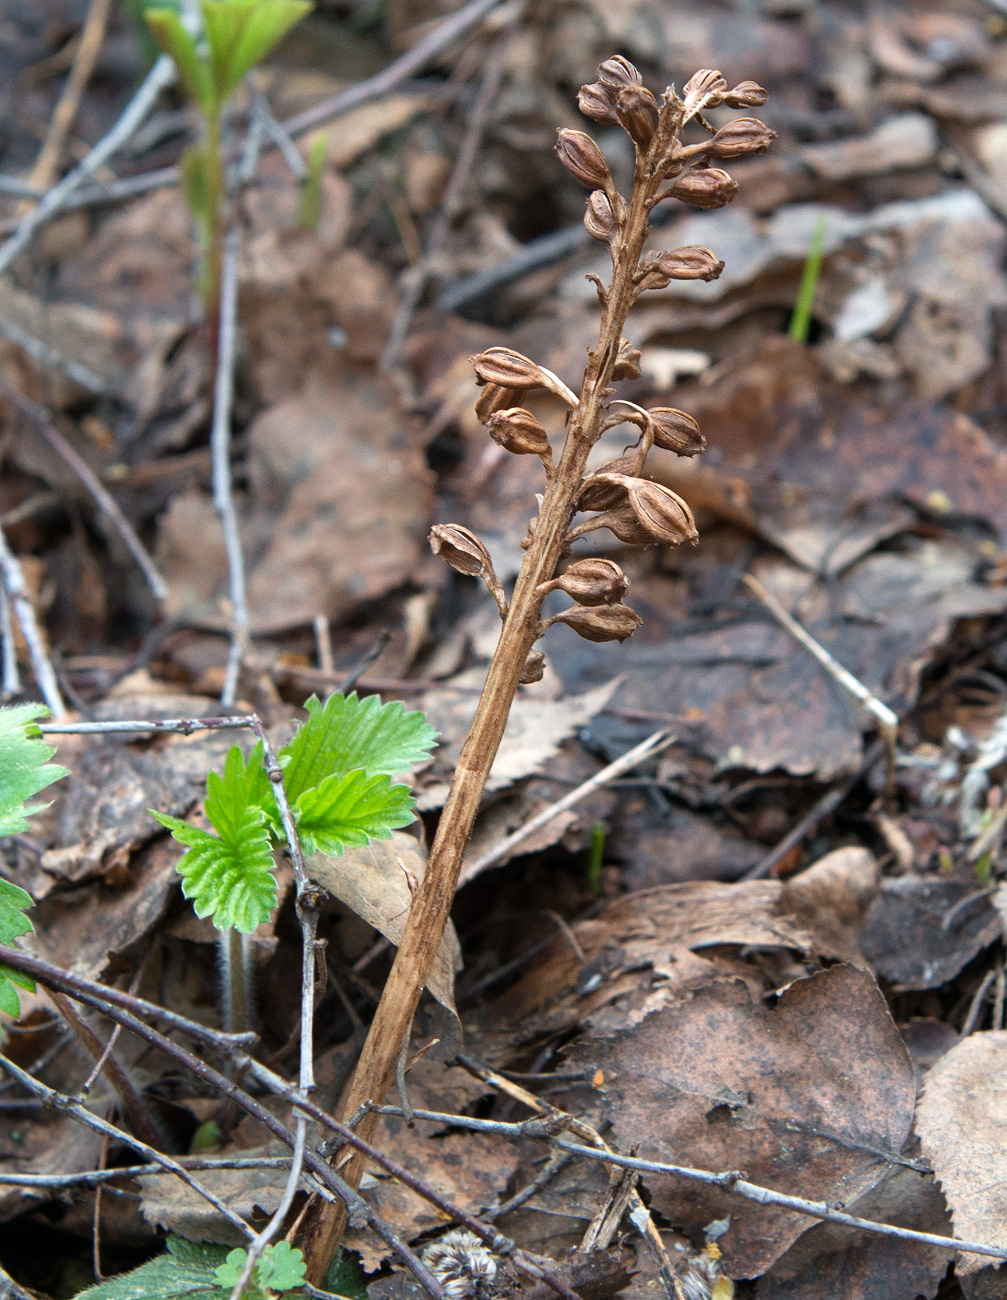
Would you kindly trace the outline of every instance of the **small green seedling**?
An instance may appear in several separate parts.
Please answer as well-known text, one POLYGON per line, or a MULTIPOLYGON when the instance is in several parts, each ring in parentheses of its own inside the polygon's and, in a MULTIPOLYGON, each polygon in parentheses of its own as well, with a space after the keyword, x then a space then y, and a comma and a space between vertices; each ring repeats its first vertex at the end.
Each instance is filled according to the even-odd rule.
MULTIPOLYGON (((278 756, 301 844, 306 856, 318 851, 338 856, 347 847, 363 847, 373 839, 390 839, 393 830, 413 822, 415 801, 407 787, 390 779, 428 756, 437 736, 420 712, 406 712, 399 701, 383 705, 375 695, 359 700, 355 693, 347 697, 335 693, 323 706, 315 696, 306 703, 308 719, 278 756)), ((284 839, 279 807, 265 768, 260 743, 246 762, 238 746, 230 748, 222 777, 213 772, 208 776, 205 810, 216 835, 151 809, 153 815, 188 849, 178 863, 185 896, 193 900, 198 916, 210 916, 218 929, 250 933, 268 917, 276 903, 273 851, 284 839)))
POLYGON ((589 890, 595 898, 600 897, 602 892, 601 876, 606 838, 606 832, 604 822, 598 821, 591 828, 591 842, 588 850, 587 867, 587 882, 589 890))
POLYGON ((216 314, 219 297, 225 187, 222 129, 225 107, 247 72, 259 64, 313 5, 307 0, 200 0, 204 37, 202 45, 191 35, 177 11, 170 7, 146 8, 144 16, 157 45, 173 59, 183 88, 202 114, 204 139, 183 156, 181 167, 184 195, 199 227, 204 255, 200 286, 208 317, 216 314))
MULTIPOLYGON (((248 1300, 267 1300, 270 1295, 298 1289, 304 1284, 306 1269, 302 1253, 283 1240, 266 1248, 257 1262, 250 1282, 243 1293, 248 1300)), ((248 1256, 246 1250, 237 1247, 228 1254, 225 1262, 215 1269, 215 1279, 221 1287, 228 1290, 236 1286, 243 1270, 248 1256)))
POLYGON ((307 171, 302 186, 298 209, 298 221, 301 226, 312 231, 317 231, 321 219, 323 194, 322 190, 324 170, 328 145, 328 136, 323 133, 316 138, 309 153, 307 171))
POLYGON ((803 269, 797 297, 788 330, 789 337, 799 343, 806 344, 808 340, 816 289, 821 274, 827 225, 827 215, 823 212, 818 216, 813 231, 808 255, 803 269))
MULTIPOLYGON (((45 743, 34 720, 49 713, 42 705, 31 703, 0 709, 0 836, 22 833, 29 829, 28 817, 47 805, 26 802, 46 787, 67 774, 63 767, 49 762, 55 751, 45 743)), ((25 912, 33 901, 28 893, 8 881, 0 879, 0 942, 10 945, 19 937, 34 930, 25 912)), ((0 964, 0 1011, 16 1017, 21 1011, 17 989, 34 990, 34 984, 27 976, 0 964)))

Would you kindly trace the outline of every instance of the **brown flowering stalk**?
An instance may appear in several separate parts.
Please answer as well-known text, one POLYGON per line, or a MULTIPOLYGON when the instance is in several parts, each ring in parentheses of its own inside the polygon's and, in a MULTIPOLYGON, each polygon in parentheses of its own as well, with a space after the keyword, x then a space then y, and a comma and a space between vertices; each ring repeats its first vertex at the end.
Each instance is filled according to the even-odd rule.
MULTIPOLYGON (((622 336, 627 313, 640 294, 681 280, 718 278, 724 266, 708 248, 690 247, 642 253, 653 207, 668 197, 708 210, 732 200, 738 185, 714 163, 764 152, 775 135, 757 119, 742 117, 716 130, 703 117, 704 110, 720 105, 746 109, 765 103, 766 91, 749 81, 730 90, 719 71, 699 71, 679 94, 669 87, 659 103, 628 60, 617 56, 600 65, 597 82, 580 89, 580 110, 597 122, 621 125, 635 142, 636 162, 632 194, 628 202, 617 192, 604 156, 590 135, 562 128, 555 148, 563 164, 591 189, 584 221, 589 234, 609 246, 613 270, 608 286, 592 274, 603 312, 597 346, 591 349, 579 396, 552 372, 506 347, 491 348, 472 359, 481 392, 475 407, 495 441, 512 453, 537 455, 544 463, 545 487, 538 516, 530 524, 521 568, 509 604, 485 547, 471 531, 456 525, 436 526, 431 535, 433 550, 455 569, 485 580, 499 607, 504 624, 469 735, 456 768, 423 881, 414 896, 406 929, 361 1056, 343 1113, 352 1117, 366 1101, 383 1102, 449 917, 463 855, 518 684, 539 680, 545 660, 534 644, 550 624, 564 623, 590 641, 624 640, 642 621, 623 601, 629 584, 618 564, 606 559, 578 559, 559 572, 575 538, 604 527, 628 545, 695 542, 697 535, 690 507, 676 493, 643 477, 646 457, 653 446, 687 457, 699 453, 705 444, 695 419, 672 408, 647 409, 615 398, 611 381, 639 377, 639 352, 622 336), (567 407, 568 433, 557 465, 544 428, 519 402, 524 392, 547 389, 567 407), (637 445, 625 455, 587 476, 588 455, 604 430, 627 423, 640 430, 637 445), (546 620, 539 617, 543 597, 558 589, 575 603, 546 620), (693 123, 704 135, 697 143, 682 143, 682 130, 693 123), (574 525, 578 512, 589 517, 574 525)), ((306 1218, 304 1239, 309 1281, 320 1286, 346 1224, 343 1208, 320 1201, 306 1218)), ((357 1187, 363 1167, 355 1155, 340 1167, 344 1178, 357 1187)), ((369 1138, 378 1117, 367 1113, 356 1130, 369 1138)))

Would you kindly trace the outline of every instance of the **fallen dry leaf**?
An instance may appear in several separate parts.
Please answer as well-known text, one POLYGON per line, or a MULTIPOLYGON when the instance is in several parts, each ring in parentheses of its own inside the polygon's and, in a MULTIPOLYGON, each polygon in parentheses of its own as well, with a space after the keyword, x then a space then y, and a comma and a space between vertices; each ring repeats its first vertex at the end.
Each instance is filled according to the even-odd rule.
MULTIPOLYGON (((427 862, 414 837, 395 831, 390 841, 377 840, 362 848, 349 848, 339 858, 317 852, 305 862, 309 876, 397 946, 403 934, 411 902, 410 876, 417 883, 422 880, 427 862)), ((459 941, 453 925, 449 922, 427 985, 428 989, 441 1004, 454 1014, 454 974, 462 965, 459 941)))
MULTIPOLYGON (((1003 1089, 1007 1070, 1007 1032, 1003 1031, 976 1032, 958 1043, 930 1069, 917 1109, 916 1126, 924 1155, 929 1159, 950 1208, 956 1237, 986 1244, 1002 1245, 1007 1227, 1007 1185, 1003 1173, 1007 1148, 1003 1137, 1007 1123, 1007 1092, 1003 1089)), ((960 1254, 955 1271, 964 1275, 976 1274, 990 1263, 984 1256, 960 1254)))
MULTIPOLYGON (((880 991, 868 971, 838 965, 789 984, 771 1004, 739 980, 718 980, 662 1007, 631 1029, 576 1044, 567 1058, 573 1068, 604 1071, 603 1106, 620 1150, 638 1145, 643 1158, 687 1163, 710 1170, 743 1169, 750 1180, 797 1196, 848 1203, 877 1184, 886 1172, 882 1152, 900 1153, 910 1133, 915 1095, 913 1067, 880 991)), ((728 1274, 736 1278, 759 1277, 809 1228, 808 1218, 780 1208, 761 1206, 697 1184, 647 1175, 652 1205, 671 1224, 697 1234, 713 1220, 731 1216, 730 1230, 719 1240, 728 1274)))

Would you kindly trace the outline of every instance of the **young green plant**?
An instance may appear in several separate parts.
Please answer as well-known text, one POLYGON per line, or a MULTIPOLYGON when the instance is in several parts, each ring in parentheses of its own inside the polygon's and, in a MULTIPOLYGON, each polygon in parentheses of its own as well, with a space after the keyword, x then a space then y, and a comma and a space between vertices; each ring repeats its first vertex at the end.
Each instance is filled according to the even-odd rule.
MULTIPOLYGON (((48 710, 40 704, 29 703, 0 709, 0 837, 29 831, 28 817, 47 805, 27 803, 38 793, 67 774, 63 767, 49 762, 55 751, 45 743, 35 723, 39 717, 48 716, 48 710)), ((0 878, 0 943, 11 945, 19 937, 34 930, 25 912, 33 902, 28 892, 0 878)), ((16 1017, 20 1011, 18 989, 33 990, 35 986, 30 979, 8 967, 0 965, 0 1011, 16 1017)))
POLYGON ((226 106, 247 72, 259 64, 313 5, 307 0, 200 0, 203 42, 194 39, 174 7, 147 8, 143 14, 153 37, 160 48, 174 60, 180 82, 202 116, 203 136, 181 159, 183 192, 200 231, 203 256, 199 287, 211 329, 211 337, 215 339, 226 206, 226 183, 222 133, 226 106))
MULTIPOLYGON (((716 128, 704 114, 720 106, 745 109, 765 103, 766 91, 749 81, 729 89, 721 73, 708 69, 694 74, 680 94, 670 87, 659 100, 643 86, 640 72, 621 56, 600 65, 597 82, 580 89, 579 106, 589 119, 625 130, 635 150, 634 184, 628 199, 619 194, 602 151, 588 134, 563 128, 556 146, 561 163, 591 190, 584 222, 589 234, 609 247, 612 270, 608 285, 592 273, 602 311, 598 342, 590 351, 579 395, 543 365, 505 347, 490 348, 472 359, 481 393, 475 407, 491 437, 509 452, 537 456, 544 466, 544 491, 524 542, 525 553, 513 593, 508 601, 484 544, 466 528, 444 524, 433 529, 432 548, 453 568, 483 578, 499 607, 503 624, 472 726, 458 761, 424 876, 411 905, 407 925, 345 1102, 344 1115, 355 1115, 365 1102, 383 1102, 450 913, 462 859, 518 685, 542 678, 543 654, 534 644, 551 625, 564 624, 591 641, 624 640, 643 621, 623 600, 629 582, 614 560, 586 557, 568 561, 575 540, 604 527, 625 545, 676 544, 697 539, 692 512, 680 496, 643 476, 646 459, 653 446, 680 456, 694 456, 705 447, 697 422, 683 411, 614 399, 613 381, 640 377, 640 353, 622 334, 630 307, 645 291, 665 289, 674 280, 717 279, 724 264, 705 246, 643 252, 652 210, 667 198, 708 210, 729 203, 739 188, 719 164, 765 151, 775 134, 760 121, 743 115, 716 128), (566 434, 558 463, 544 425, 519 402, 533 389, 553 394, 565 409, 566 434), (635 447, 588 474, 589 452, 604 431, 628 423, 639 434, 635 447), (541 613, 543 599, 558 591, 574 603, 544 619, 541 613), (687 128, 700 135, 692 144, 682 138, 687 128), (590 516, 575 525, 578 511, 590 516)), ((342 1207, 314 1201, 305 1219, 303 1241, 310 1283, 319 1286, 348 1221, 342 1207)), ((364 1163, 356 1157, 341 1164, 343 1178, 358 1186, 364 1163)), ((369 1139, 378 1117, 365 1112, 356 1131, 369 1139)))
MULTIPOLYGON (((360 699, 335 693, 323 704, 314 696, 304 705, 309 718, 277 755, 301 845, 306 856, 318 851, 337 856, 347 847, 363 847, 374 839, 385 839, 414 820, 414 800, 408 787, 391 779, 427 757, 437 736, 419 711, 406 712, 401 702, 382 703, 376 695, 360 699)), ((242 1030, 248 1017, 248 963, 236 954, 241 935, 248 935, 268 918, 276 904, 275 851, 284 838, 279 806, 265 767, 261 742, 246 760, 237 744, 229 750, 222 775, 208 774, 205 813, 215 833, 151 809, 152 814, 187 849, 177 864, 184 895, 193 901, 197 915, 210 918, 223 935, 225 1006, 230 1028, 242 1030)))

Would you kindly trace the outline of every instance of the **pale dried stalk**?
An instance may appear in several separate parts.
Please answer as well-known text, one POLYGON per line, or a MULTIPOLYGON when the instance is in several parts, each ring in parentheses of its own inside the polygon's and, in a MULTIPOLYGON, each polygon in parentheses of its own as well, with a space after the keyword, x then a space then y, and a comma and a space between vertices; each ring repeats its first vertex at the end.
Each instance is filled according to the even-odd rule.
MULTIPOLYGON (((344 1104, 344 1116, 354 1115, 367 1103, 381 1103, 394 1080, 396 1063, 448 921, 464 853, 518 685, 526 673, 531 650, 543 629, 539 614, 543 596, 571 542, 571 522, 576 509, 598 509, 581 503, 588 457, 602 431, 617 363, 627 373, 622 331, 630 308, 642 289, 640 260, 654 204, 671 193, 665 182, 680 175, 688 161, 764 151, 773 134, 751 119, 726 142, 723 128, 712 141, 682 148, 677 141, 682 128, 710 103, 730 102, 733 106, 764 102, 765 92, 754 86, 729 92, 720 73, 701 72, 686 86, 684 100, 668 90, 662 110, 641 84, 636 68, 617 58, 598 69, 603 85, 583 88, 581 102, 588 116, 621 123, 638 145, 633 190, 628 207, 617 194, 598 146, 579 133, 561 132, 557 149, 564 164, 596 192, 589 201, 589 219, 595 202, 610 204, 606 232, 595 236, 609 242, 613 266, 611 283, 601 294, 602 316, 597 347, 591 350, 579 398, 574 398, 555 376, 522 357, 517 361, 539 377, 531 383, 551 390, 572 406, 561 459, 555 470, 545 454, 546 488, 469 734, 461 753, 423 880, 412 901, 406 928, 344 1104), (601 114, 590 107, 593 103, 606 102, 601 114)), ((320 1285, 346 1228, 347 1218, 342 1206, 315 1202, 305 1220, 303 1242, 310 1283, 320 1285)), ((479 540, 455 528, 455 561, 446 553, 451 529, 441 531, 434 548, 463 572, 479 571, 479 540)), ((722 267, 706 249, 688 249, 665 278, 714 278, 722 267), (699 255, 699 272, 685 264, 699 255)), ((612 634, 622 640, 640 620, 616 598, 584 601, 586 605, 605 604, 608 617, 619 611, 620 627, 612 634)), ((613 475, 609 491, 650 491, 652 487, 633 477, 613 475)), ((638 473, 656 433, 645 412, 640 411, 642 436, 638 473)), ((348 1184, 358 1186, 365 1164, 359 1151, 342 1168, 348 1184)), ((685 525, 677 541, 695 535, 687 505, 668 493, 681 508, 685 525)), ((373 1134, 378 1117, 367 1112, 356 1130, 366 1140, 373 1134)), ((480 378, 491 383, 490 352, 475 360, 480 378)), ((481 576, 491 585, 492 566, 487 555, 481 576)), ((724 191, 723 173, 705 173, 724 191)), ((501 389, 530 387, 500 379, 501 389)), ((736 189, 726 176, 725 203, 736 189)), ((673 540, 666 529, 647 538, 673 540)), ((589 609, 579 617, 590 621, 599 611, 589 609)))

